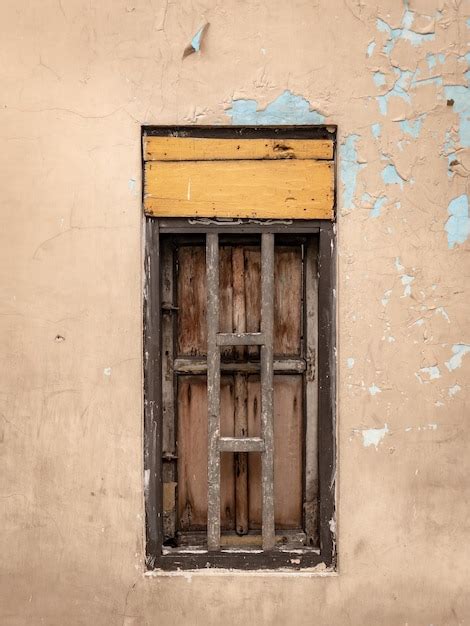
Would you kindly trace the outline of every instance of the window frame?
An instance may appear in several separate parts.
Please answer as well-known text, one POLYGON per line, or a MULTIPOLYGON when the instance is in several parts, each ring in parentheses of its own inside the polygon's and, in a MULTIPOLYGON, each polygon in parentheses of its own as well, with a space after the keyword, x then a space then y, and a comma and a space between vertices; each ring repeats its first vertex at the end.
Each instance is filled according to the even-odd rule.
MULTIPOLYGON (((308 220, 238 219, 232 220, 212 218, 162 218, 145 216, 143 355, 144 359, 144 457, 146 560, 147 569, 152 570, 157 568, 162 570, 219 568, 241 570, 274 569, 300 569, 311 568, 321 564, 328 568, 336 567, 335 495, 336 461, 336 249, 336 230, 334 222, 327 220, 308 220), (162 400, 162 367, 160 235, 175 234, 207 234, 209 231, 224 234, 256 233, 317 234, 319 238, 318 253, 318 435, 319 551, 310 548, 303 551, 231 551, 210 552, 203 550, 193 553, 166 553, 163 549, 162 400)), ((312 138, 331 137, 331 127, 255 128, 143 127, 143 134, 168 135, 175 131, 186 132, 188 136, 237 137, 241 134, 265 138, 284 136, 291 138, 312 138)))

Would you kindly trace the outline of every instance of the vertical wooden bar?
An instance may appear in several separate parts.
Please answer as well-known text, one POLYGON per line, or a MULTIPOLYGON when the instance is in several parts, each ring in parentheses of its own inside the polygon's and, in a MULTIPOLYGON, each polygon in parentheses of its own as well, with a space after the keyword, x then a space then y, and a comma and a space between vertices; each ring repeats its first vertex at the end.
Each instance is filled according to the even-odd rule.
MULTIPOLYGON (((235 246, 232 251, 233 301, 233 332, 246 333, 246 316, 244 250, 243 246, 235 246)), ((240 536, 248 533, 248 456, 246 452, 235 453, 235 497, 236 531, 240 536)), ((237 372, 234 376, 234 437, 246 437, 248 433, 247 381, 245 375, 237 372)), ((243 360, 246 353, 246 346, 236 346, 235 351, 237 359, 243 360)))
POLYGON ((173 244, 167 239, 163 239, 161 246, 161 292, 162 308, 161 331, 162 371, 162 454, 163 466, 162 470, 163 490, 163 527, 164 539, 174 538, 176 531, 176 501, 175 497, 176 485, 176 446, 175 425, 176 421, 174 373, 174 329, 175 325, 174 284, 174 267, 173 244))
POLYGON ((265 451, 262 455, 262 536, 263 550, 268 550, 274 548, 275 538, 274 515, 274 457, 273 402, 273 333, 274 311, 274 235, 270 233, 263 233, 261 243, 261 331, 265 336, 265 344, 261 346, 261 356, 260 370, 261 376, 261 425, 262 437, 265 443, 265 451))
POLYGON ((163 502, 161 448, 162 444, 161 411, 161 304, 159 230, 157 219, 147 218, 145 222, 145 246, 144 269, 145 276, 144 295, 144 441, 144 483, 146 522, 146 562, 149 569, 153 569, 162 549, 162 516, 163 502))
POLYGON ((318 265, 317 261, 318 247, 316 238, 309 238, 306 244, 305 265, 305 328, 304 332, 306 365, 305 380, 305 453, 304 492, 304 526, 306 534, 306 545, 313 546, 318 546, 318 430, 317 426, 318 418, 318 345, 318 265))
POLYGON ((335 248, 334 223, 323 222, 320 232, 319 253, 319 301, 318 322, 319 326, 318 367, 318 391, 319 395, 318 410, 319 479, 320 509, 319 513, 320 547, 322 558, 327 567, 335 563, 335 500, 336 454, 335 445, 336 423, 336 355, 336 310, 335 281, 336 276, 335 263, 336 259, 335 248))
POLYGON ((213 551, 220 549, 220 455, 218 447, 220 434, 220 352, 215 340, 219 329, 219 248, 218 235, 214 233, 208 233, 206 239, 207 306, 207 387, 208 409, 208 505, 207 538, 208 550, 213 551))

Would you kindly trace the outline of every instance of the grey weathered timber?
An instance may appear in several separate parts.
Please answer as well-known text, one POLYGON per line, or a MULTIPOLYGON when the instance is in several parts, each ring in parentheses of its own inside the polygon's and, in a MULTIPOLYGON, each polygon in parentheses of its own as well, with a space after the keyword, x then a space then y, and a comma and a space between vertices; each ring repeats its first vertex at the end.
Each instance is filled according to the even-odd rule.
POLYGON ((258 437, 221 437, 219 440, 219 448, 221 452, 261 452, 265 450, 265 444, 263 439, 258 437))
POLYGON ((318 243, 316 238, 309 240, 306 246, 305 261, 305 350, 307 366, 305 377, 305 400, 306 404, 305 443, 304 501, 304 524, 307 545, 318 546, 318 378, 317 374, 318 364, 318 243))
POLYGON ((273 335, 274 301, 274 235, 270 233, 263 233, 261 240, 261 330, 265 338, 265 342, 260 351, 261 365, 261 433, 265 446, 265 450, 262 456, 262 540, 263 550, 269 550, 274 547, 275 539, 274 516, 274 464, 273 399, 273 335))
MULTIPOLYGON (((207 370, 207 363, 205 357, 188 357, 186 358, 177 358, 174 362, 174 369, 177 374, 194 374, 192 375, 204 374, 207 370)), ((306 370, 306 363, 304 359, 287 358, 283 359, 275 359, 273 365, 274 372, 279 373, 292 374, 296 373, 301 374, 306 370)), ((221 372, 230 372, 248 374, 260 373, 260 362, 252 361, 254 362, 221 362, 221 372)))
POLYGON ((265 335, 262 333, 217 333, 217 346, 259 346, 265 344, 265 335))
POLYGON ((207 303, 207 387, 208 409, 208 509, 207 532, 207 543, 209 551, 216 551, 220 549, 220 457, 219 448, 220 426, 220 353, 216 341, 219 325, 219 255, 218 234, 208 232, 206 240, 207 303))
POLYGON ((174 274, 173 251, 170 240, 164 240, 161 245, 161 283, 162 315, 161 321, 162 363, 162 446, 163 472, 163 524, 164 538, 174 538, 176 531, 176 512, 175 501, 176 475, 175 404, 174 368, 174 327, 175 323, 174 288, 174 274))

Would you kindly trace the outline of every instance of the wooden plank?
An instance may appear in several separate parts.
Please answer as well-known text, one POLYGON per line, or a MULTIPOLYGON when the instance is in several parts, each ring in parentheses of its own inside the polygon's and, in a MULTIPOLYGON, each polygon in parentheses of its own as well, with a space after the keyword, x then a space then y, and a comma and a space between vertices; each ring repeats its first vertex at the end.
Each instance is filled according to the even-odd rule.
MULTIPOLYGON (((266 227, 266 222, 261 220, 235 218, 230 220, 214 218, 186 218, 171 217, 160 219, 160 232, 174 234, 204 234, 208 231, 213 231, 221 233, 250 234, 260 234, 266 227)), ((318 233, 321 226, 321 220, 303 220, 295 224, 295 233, 318 233)), ((269 220, 269 226, 270 232, 287 234, 292 231, 292 220, 289 219, 269 220)))
MULTIPOLYGON (((208 459, 207 392, 206 378, 202 376, 179 376, 178 381, 177 397, 178 417, 178 493, 178 528, 180 532, 193 530, 207 534, 208 459)), ((227 452, 220 456, 220 481, 221 485, 220 502, 221 530, 235 530, 234 454, 227 452)), ((221 433, 229 437, 234 435, 233 426, 234 407, 233 402, 233 378, 224 375, 221 379, 221 409, 220 413, 221 433)))
POLYGON ((319 247, 318 324, 319 328, 318 347, 318 382, 319 390, 318 419, 319 463, 319 499, 320 505, 319 518, 321 555, 327 567, 335 564, 335 517, 336 443, 336 298, 335 294, 336 276, 336 257, 334 224, 321 228, 319 247))
POLYGON ((301 312, 302 284, 302 251, 300 246, 283 246, 276 247, 275 258, 274 303, 274 355, 279 356, 300 356, 301 350, 301 335, 302 317, 301 312))
POLYGON ((160 334, 161 322, 160 263, 160 239, 157 220, 146 220, 145 229, 145 255, 144 266, 145 276, 144 299, 144 317, 143 321, 144 335, 144 478, 146 525, 146 558, 149 569, 153 569, 156 560, 161 554, 163 531, 163 517, 162 458, 161 452, 162 440, 160 423, 162 394, 161 385, 161 339, 160 334))
MULTIPOLYGON (((265 450, 264 440, 260 438, 238 437, 221 437, 219 440, 219 450, 225 452, 261 452, 265 450)), ((244 534, 243 532, 238 534, 244 534)))
POLYGON ((144 209, 148 215, 161 216, 202 216, 268 218, 333 219, 333 161, 295 160, 271 161, 246 161, 228 161, 146 162, 145 169, 144 209))
MULTIPOLYGON (((303 432, 303 404, 302 377, 298 375, 275 375, 274 380, 274 502, 276 531, 281 532, 288 529, 300 529, 302 525, 302 516, 303 432)), ((249 501, 249 521, 250 529, 261 529, 261 454, 250 454, 248 460, 248 468, 250 480, 249 501)), ((260 385, 258 376, 250 376, 248 380, 248 414, 249 426, 248 433, 250 437, 260 436, 260 385)))
POLYGON ((265 447, 262 457, 262 540, 263 550, 269 550, 274 547, 275 539, 274 514, 274 442, 273 419, 273 332, 274 310, 273 285, 274 281, 274 235, 270 233, 262 234, 261 247, 261 331, 265 338, 265 342, 260 351, 261 361, 260 377, 261 385, 261 434, 265 447))
MULTIPOLYGON (((192 358, 176 358, 174 364, 174 369, 177 374, 191 374, 195 375, 207 372, 207 363, 205 358, 201 357, 196 357, 192 358)), ((306 361, 302 358, 296 359, 275 359, 273 365, 274 372, 279 373, 303 373, 306 369, 306 361)), ((221 372, 228 372, 248 374, 260 373, 260 362, 221 362, 221 372)))
POLYGON ((178 246, 178 262, 177 295, 178 299, 177 322, 177 355, 192 356, 207 355, 206 295, 205 251, 203 246, 178 246))
MULTIPOLYGON (((240 246, 233 246, 232 253, 233 297, 233 331, 239 333, 246 333, 246 323, 245 278, 244 248, 240 246)), ((249 532, 248 521, 248 463, 247 450, 240 449, 235 456, 235 496, 236 530, 239 535, 245 535, 249 532)), ((246 375, 237 372, 234 377, 234 427, 235 437, 240 438, 236 441, 245 441, 248 433, 247 402, 247 386, 246 375)), ((235 346, 235 357, 241 361, 246 357, 246 346, 235 346)))
POLYGON ((182 137, 158 137, 146 136, 143 140, 145 161, 181 161, 204 160, 279 159, 322 159, 331 160, 333 156, 333 144, 332 140, 268 139, 229 139, 182 137))
POLYGON ((311 238, 306 245, 305 268, 305 351, 307 366, 305 374, 305 416, 305 460, 304 483, 304 524, 307 546, 318 546, 318 404, 318 274, 318 240, 311 238))
POLYGON ((218 445, 220 434, 220 353, 216 340, 219 327, 219 243, 217 234, 209 233, 206 238, 207 304, 207 380, 208 414, 208 502, 207 535, 208 550, 213 551, 220 549, 220 457, 218 445))

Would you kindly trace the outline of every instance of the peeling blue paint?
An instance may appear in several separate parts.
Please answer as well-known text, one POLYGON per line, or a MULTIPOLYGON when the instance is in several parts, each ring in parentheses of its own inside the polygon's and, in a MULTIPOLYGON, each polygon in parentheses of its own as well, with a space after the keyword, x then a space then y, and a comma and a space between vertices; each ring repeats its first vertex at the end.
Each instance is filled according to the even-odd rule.
POLYGON ((347 360, 347 367, 350 369, 352 369, 355 363, 355 359, 351 357, 350 356, 347 360))
POLYGON ((373 74, 373 79, 376 86, 380 86, 384 85, 386 81, 385 79, 385 75, 383 72, 376 70, 373 74))
POLYGON ((301 96, 294 94, 287 89, 264 109, 259 110, 257 101, 253 99, 241 99, 233 100, 231 108, 227 110, 227 114, 232 118, 232 123, 239 125, 268 125, 291 124, 323 124, 326 117, 317 111, 312 109, 308 100, 301 96))
POLYGON ((451 397, 455 396, 461 389, 460 385, 456 384, 454 385, 448 389, 448 395, 451 397))
POLYGON ((199 30, 194 36, 191 41, 191 45, 196 52, 199 52, 201 48, 201 42, 202 36, 206 27, 204 26, 199 29, 199 30))
POLYGON ((379 108, 382 115, 386 115, 388 110, 388 102, 391 97, 398 97, 407 103, 411 103, 411 98, 408 93, 409 81, 412 75, 412 72, 408 70, 402 70, 399 68, 393 67, 396 78, 394 85, 384 94, 377 96, 377 99, 379 103, 379 108))
POLYGON ((420 368, 419 373, 415 374, 420 382, 421 383, 427 383, 433 380, 441 378, 441 374, 438 366, 432 366, 420 368), (423 380, 420 374, 425 374, 429 377, 428 380, 423 380))
POLYGON ((374 396, 381 392, 382 391, 374 382, 368 389, 370 395, 374 396))
POLYGON ((404 292, 402 297, 409 297, 411 294, 411 284, 415 279, 416 278, 412 276, 407 274, 405 274, 401 276, 401 281, 403 286, 405 287, 404 292))
POLYGON ((388 425, 385 423, 383 429, 375 428, 367 429, 362 431, 363 445, 364 447, 375 446, 376 449, 385 436, 385 435, 389 433, 388 425))
POLYGON ((381 212, 382 207, 387 200, 387 196, 381 196, 375 199, 368 193, 364 193, 361 198, 362 202, 371 205, 370 217, 374 218, 379 216, 381 212))
POLYGON ((371 126, 371 130, 372 134, 376 139, 380 137, 381 133, 381 126, 379 123, 375 123, 371 126))
POLYGON ((452 350, 453 356, 445 364, 448 370, 451 371, 461 367, 462 361, 463 356, 470 352, 470 344, 455 344, 452 346, 452 350))
POLYGON ((344 208, 350 208, 354 206, 353 199, 355 194, 358 174, 365 165, 358 163, 357 154, 356 143, 359 138, 358 134, 352 134, 345 138, 344 142, 340 147, 340 168, 342 184, 344 188, 342 202, 344 208))
POLYGON ((437 54, 429 53, 426 55, 426 59, 428 66, 430 70, 436 67, 438 61, 442 65, 445 61, 445 54, 441 53, 437 54))
POLYGON ((403 184, 404 180, 399 174, 394 164, 388 164, 382 171, 381 175, 383 180, 386 184, 398 184, 402 190, 403 188, 403 184))
POLYGON ((468 196, 463 194, 455 198, 450 202, 447 209, 450 216, 445 225, 445 229, 447 233, 448 242, 448 246, 451 250, 455 245, 464 243, 469 235, 470 233, 470 225, 468 196))
POLYGON ((416 139, 420 134, 423 122, 426 116, 424 114, 413 120, 415 121, 409 120, 404 120, 400 121, 400 126, 403 132, 411 136, 416 139))
POLYGON ((453 109, 459 116, 459 138, 460 144, 464 147, 470 147, 470 96, 469 87, 462 85, 449 85, 444 88, 446 98, 454 100, 453 109))
POLYGON ((455 142, 450 132, 446 130, 445 141, 443 148, 445 152, 445 156, 447 157, 448 165, 448 171, 447 173, 449 178, 452 177, 453 173, 451 169, 451 164, 456 158, 456 147, 455 142))
POLYGON ((384 20, 380 18, 377 19, 376 24, 378 30, 387 34, 387 39, 383 48, 383 52, 388 55, 392 52, 398 40, 402 39, 408 41, 414 46, 418 46, 428 41, 434 40, 435 36, 434 32, 424 34, 416 32, 411 29, 414 19, 414 13, 406 8, 402 18, 401 26, 397 28, 393 28, 384 20))
POLYGON ((376 46, 376 44, 375 39, 368 44, 367 51, 367 57, 369 58, 371 57, 376 46))

